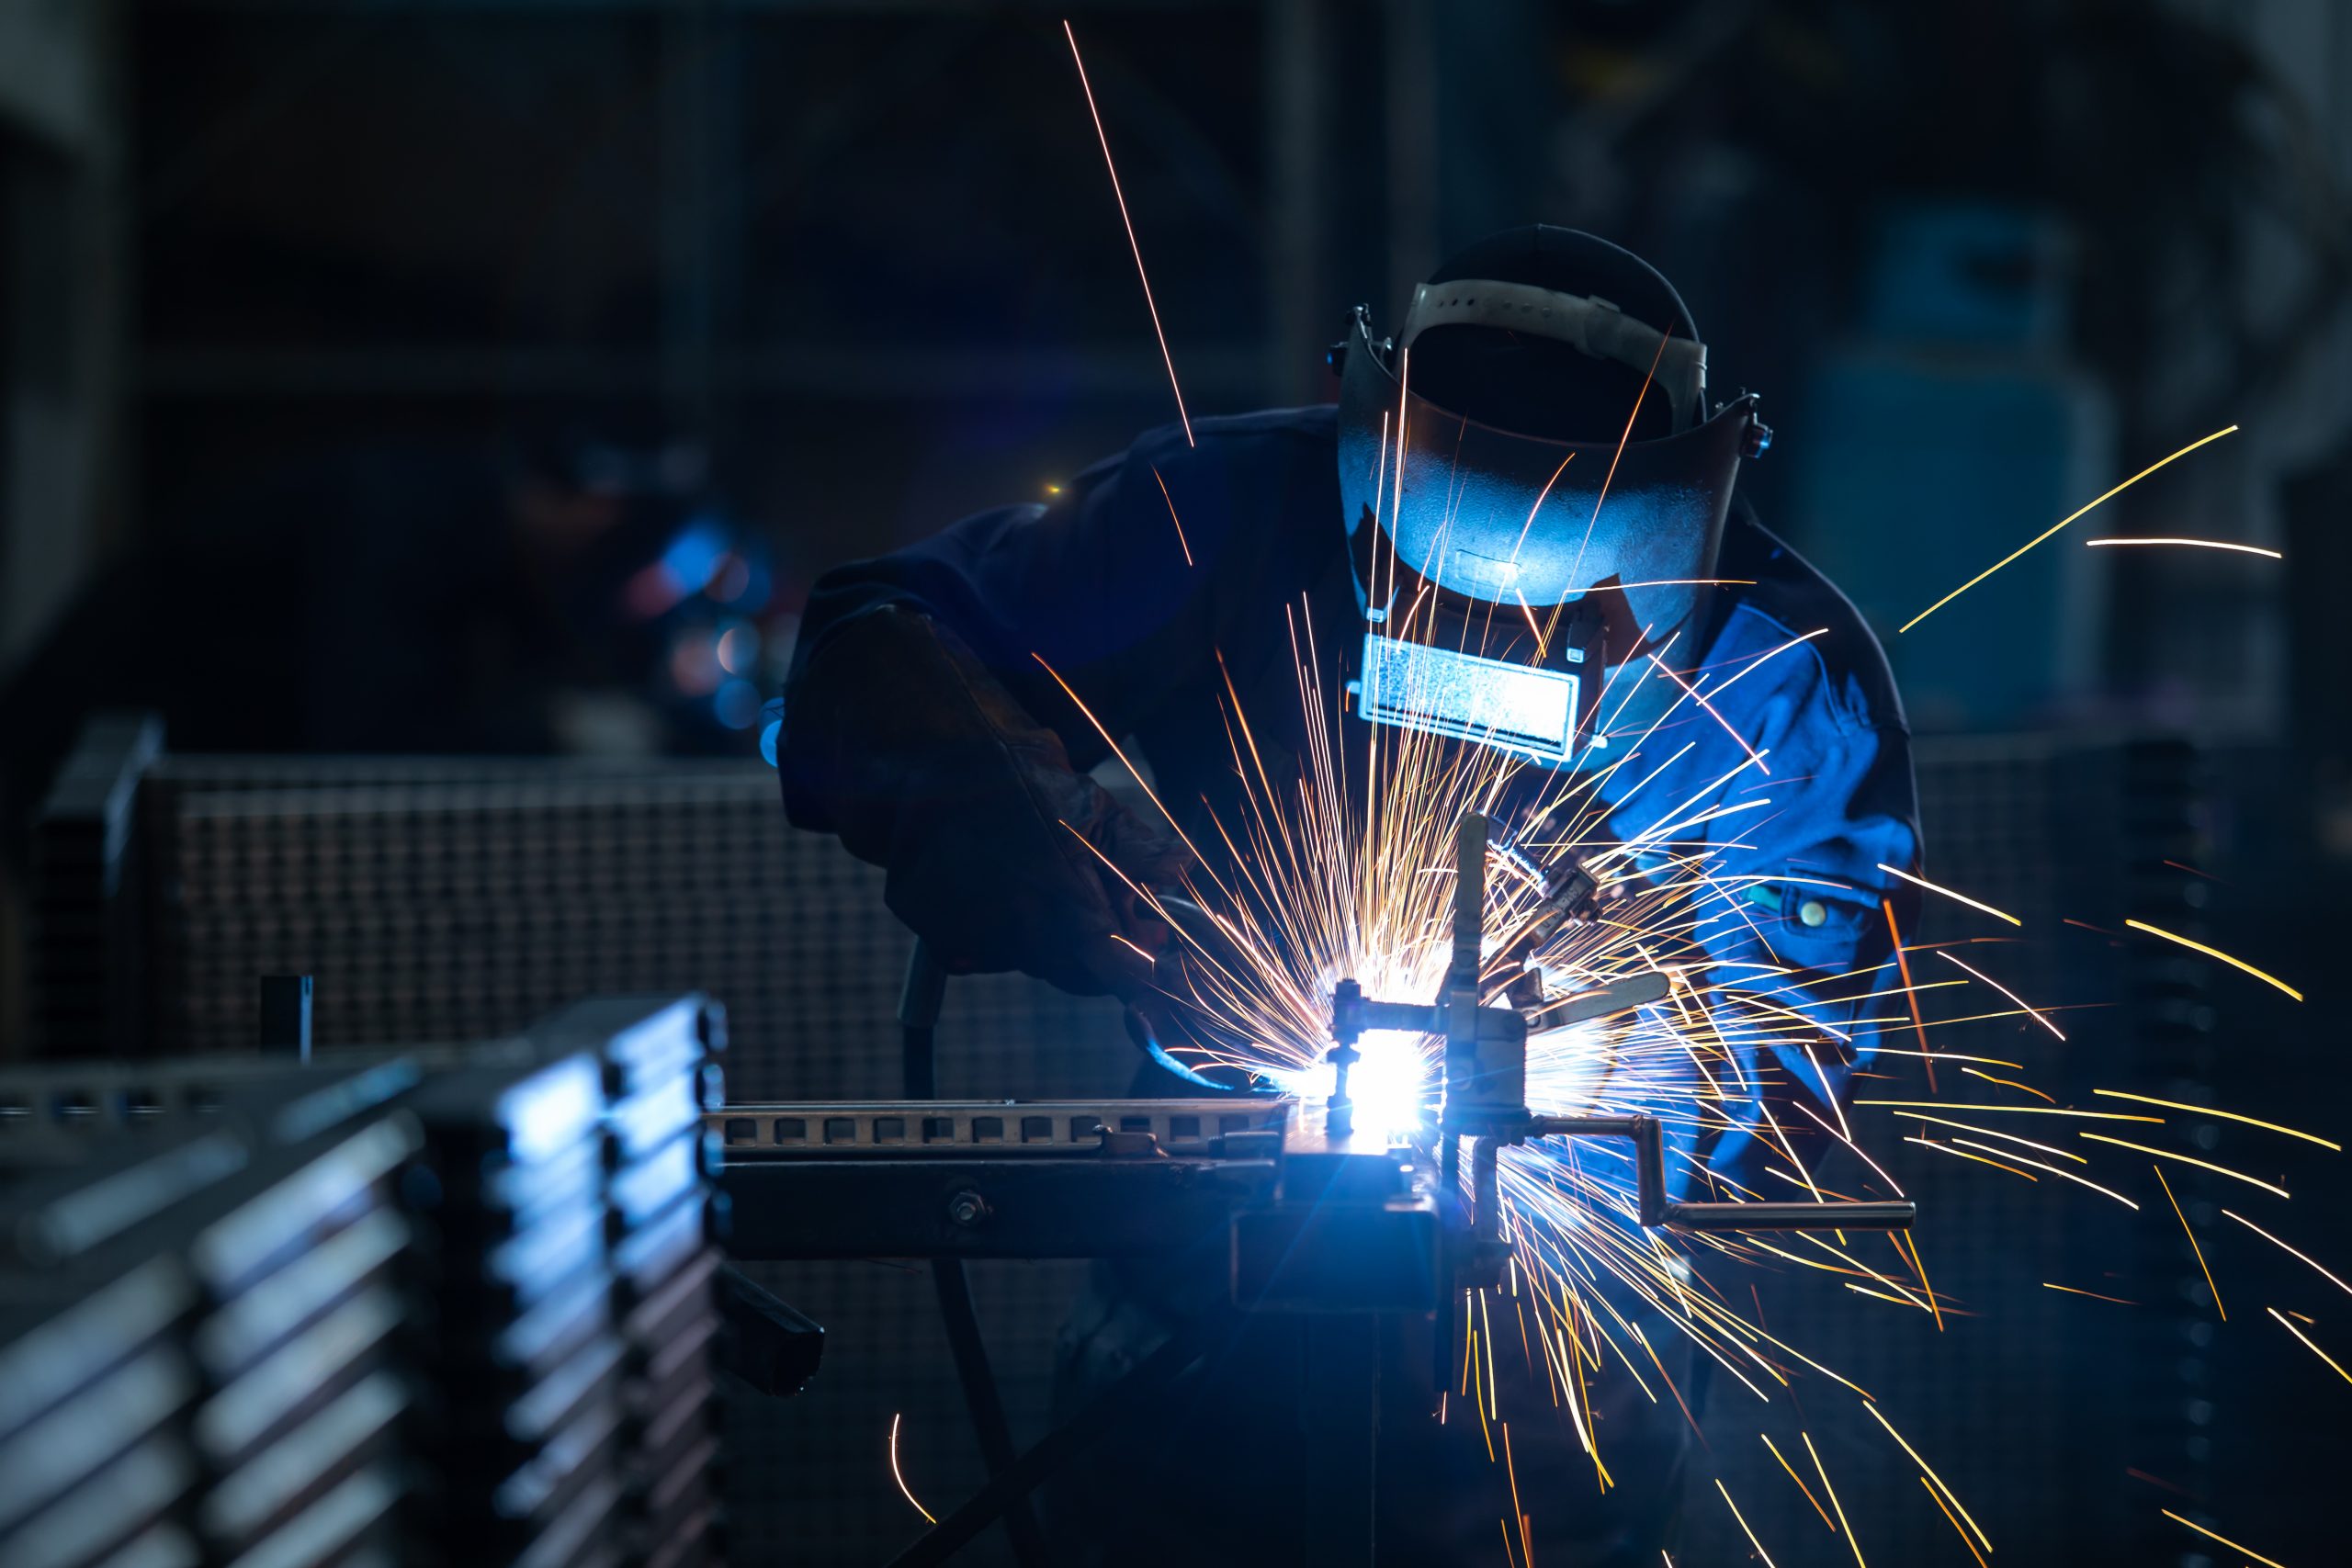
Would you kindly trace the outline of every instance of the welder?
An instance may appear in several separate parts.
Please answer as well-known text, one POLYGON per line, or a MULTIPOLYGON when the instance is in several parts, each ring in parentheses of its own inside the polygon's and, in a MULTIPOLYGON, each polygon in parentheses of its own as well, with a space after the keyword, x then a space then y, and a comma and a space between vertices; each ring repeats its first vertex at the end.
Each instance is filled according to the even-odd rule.
MULTIPOLYGON (((1747 977, 1812 1021, 1740 1077, 1757 1094, 1727 1131, 1677 1134, 1676 1179, 1755 1190, 1761 1138, 1818 1134, 1870 1041, 1849 1026, 1896 984, 1894 945, 1915 907, 1901 878, 1919 854, 1907 730, 1884 656, 1852 605, 1752 515, 1736 479, 1770 442, 1755 397, 1719 395, 1696 323, 1669 283, 1636 256, 1595 236, 1541 225, 1498 233, 1454 255, 1416 293, 1392 336, 1360 310, 1336 351, 1339 402, 1164 427, 1081 475, 1057 502, 985 511, 901 551, 833 570, 813 593, 786 691, 779 761, 788 815, 887 869, 886 900, 953 970, 1017 970, 1156 1012, 1153 956, 1170 945, 1130 886, 1174 887, 1188 853, 1168 822, 1123 807, 1090 773, 1118 737, 1196 845, 1216 845, 1243 802, 1223 706, 1230 679, 1271 778, 1294 776, 1310 743, 1295 660, 1311 648, 1322 692, 1353 691, 1344 725, 1389 724, 1505 748, 1536 767, 1593 769, 1617 839, 1763 798, 1770 804, 1675 832, 1677 853, 1702 852, 1738 896, 1736 913, 1702 929, 1719 982, 1747 977)), ((1681 1410, 1615 1376, 1596 1386, 1597 1427, 1615 1483, 1605 1495, 1539 1378, 1512 1427, 1516 1480, 1549 1562, 1652 1563, 1669 1541, 1688 1434, 1681 1410)), ((1244 1560, 1251 1514, 1296 1506, 1279 1488, 1283 1411, 1227 1405, 1206 1429, 1179 1421, 1148 1461, 1089 1477, 1093 1553, 1122 1562, 1244 1560)), ((1492 1549, 1502 1478, 1478 1447, 1383 1430, 1413 1457, 1381 1483, 1412 1489, 1415 1507, 1384 1507, 1384 1557, 1410 1562, 1492 1549)), ((1086 1388, 1142 1352, 1172 1308, 1132 1280, 1099 1289, 1065 1332, 1063 1384, 1086 1388)))

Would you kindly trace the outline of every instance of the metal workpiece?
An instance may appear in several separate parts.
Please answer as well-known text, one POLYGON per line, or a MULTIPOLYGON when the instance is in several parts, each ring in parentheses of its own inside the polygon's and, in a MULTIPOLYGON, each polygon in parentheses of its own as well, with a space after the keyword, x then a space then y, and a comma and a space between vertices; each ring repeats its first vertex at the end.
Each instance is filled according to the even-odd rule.
POLYGON ((866 1258, 1204 1259, 1229 1257, 1235 1303, 1252 1311, 1423 1313, 1435 1309, 1448 1278, 1437 1176, 1424 1155, 1375 1135, 1332 1129, 1321 1109, 1239 1097, 1221 1101, 882 1102, 855 1106, 733 1106, 710 1115, 727 1135, 722 1188, 729 1199, 731 1254, 745 1260, 866 1258), (923 1120, 941 1122, 937 1142, 919 1143, 923 1120))
POLYGON ((1325 1314, 1426 1315, 1442 1305, 1452 1281, 1441 1207, 1432 1178, 1403 1150, 1386 1154, 1313 1155, 1286 1158, 1275 1201, 1238 1211, 1231 1222, 1231 1299, 1244 1311, 1325 1314))
POLYGON ((1103 1149, 1040 1153, 1013 1147, 989 1153, 876 1157, 874 1151, 845 1157, 728 1157, 719 1183, 729 1202, 729 1253, 744 1260, 891 1258, 1159 1258, 1218 1242, 1235 1213, 1274 1194, 1277 1165, 1272 1158, 1227 1159, 1158 1154, 1136 1158, 1103 1149))
MULTIPOLYGON (((1490 837, 1485 818, 1465 812, 1455 832, 1455 883, 1449 968, 1437 1000, 1420 1005, 1366 998, 1355 979, 1341 979, 1332 990, 1333 1059, 1343 1070, 1327 1118, 1334 1128, 1351 1126, 1351 1108, 1345 1101, 1344 1067, 1364 1032, 1385 1030, 1442 1037, 1442 1094, 1433 1132, 1442 1194, 1449 1201, 1456 1191, 1463 1142, 1468 1142, 1470 1202, 1455 1249, 1454 1274, 1459 1284, 1491 1283, 1508 1258, 1500 1235, 1499 1163, 1503 1146, 1550 1137, 1625 1137, 1635 1145, 1637 1218, 1643 1227, 1701 1231, 1907 1228, 1917 1213, 1910 1201, 1677 1202, 1666 1198, 1663 1128, 1651 1116, 1576 1117, 1537 1115, 1525 1103, 1526 1040, 1531 1031, 1593 1021, 1665 999, 1674 982, 1663 970, 1631 975, 1553 1003, 1528 995, 1524 986, 1509 985, 1504 1004, 1484 1004, 1486 875, 1490 837)), ((1546 886, 1544 918, 1556 924, 1589 905, 1594 894, 1589 876, 1577 867, 1555 888, 1546 886)))
POLYGON ((1104 1147, 1105 1134, 1144 1134, 1168 1153, 1205 1153, 1231 1134, 1283 1130, 1296 1102, 1287 1098, 1238 1094, 1193 1100, 911 1100, 729 1105, 706 1113, 705 1127, 718 1137, 729 1158, 872 1156, 912 1156, 1091 1152, 1104 1147))
POLYGON ((1532 1117, 1528 1137, 1623 1137, 1634 1145, 1638 1218, 1643 1226, 1696 1232, 1758 1230, 1908 1229, 1916 1218, 1916 1205, 1908 1201, 1783 1202, 1672 1201, 1666 1196, 1663 1125, 1657 1118, 1638 1115, 1617 1117, 1532 1117))

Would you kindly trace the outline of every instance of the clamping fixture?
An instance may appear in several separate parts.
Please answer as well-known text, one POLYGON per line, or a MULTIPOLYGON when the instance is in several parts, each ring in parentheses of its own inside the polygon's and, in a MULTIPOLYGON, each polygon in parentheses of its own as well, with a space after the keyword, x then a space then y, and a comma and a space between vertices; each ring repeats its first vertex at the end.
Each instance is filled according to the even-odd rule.
MULTIPOLYGON (((1491 824, 1480 814, 1465 813, 1456 826, 1451 959, 1440 996, 1432 1004, 1369 999, 1353 978, 1340 980, 1332 996, 1334 1088, 1327 1107, 1327 1124, 1335 1134, 1351 1131, 1353 1108, 1347 1087, 1362 1035, 1371 1031, 1396 1031, 1443 1038, 1442 1099, 1435 1122, 1445 1192, 1457 1192, 1460 1145, 1470 1144, 1474 1260, 1500 1263, 1498 1161, 1502 1146, 1549 1137, 1623 1137, 1634 1145, 1636 1215, 1642 1226, 1686 1231, 1906 1229, 1916 1217, 1916 1204, 1899 1201, 1734 1202, 1670 1201, 1667 1194, 1662 1123, 1654 1116, 1555 1116, 1536 1114, 1525 1103, 1529 1012, 1540 1007, 1547 1030, 1610 1017, 1664 999, 1673 982, 1662 970, 1636 974, 1559 1003, 1544 1004, 1531 973, 1506 987, 1502 1003, 1484 1004, 1486 874, 1491 824)), ((1590 878, 1578 868, 1546 888, 1542 908, 1504 942, 1499 958, 1525 953, 1571 919, 1590 918, 1595 892, 1590 878)))

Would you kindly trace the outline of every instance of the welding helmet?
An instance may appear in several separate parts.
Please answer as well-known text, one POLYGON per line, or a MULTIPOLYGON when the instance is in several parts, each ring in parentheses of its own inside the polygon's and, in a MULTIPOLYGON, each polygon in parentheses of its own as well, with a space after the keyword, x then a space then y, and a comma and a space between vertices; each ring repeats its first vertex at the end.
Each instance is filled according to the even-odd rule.
POLYGON ((1770 444, 1751 394, 1709 403, 1704 346, 1682 301, 1664 277, 1623 249, 1575 231, 1538 226, 1500 233, 1461 253, 1418 289, 1396 338, 1376 338, 1368 309, 1356 310, 1340 355, 1339 479, 1366 640, 1353 686, 1360 713, 1374 722, 1462 736, 1559 766, 1572 758, 1610 670, 1673 644, 1690 658, 1702 581, 1712 577, 1739 464, 1770 444))

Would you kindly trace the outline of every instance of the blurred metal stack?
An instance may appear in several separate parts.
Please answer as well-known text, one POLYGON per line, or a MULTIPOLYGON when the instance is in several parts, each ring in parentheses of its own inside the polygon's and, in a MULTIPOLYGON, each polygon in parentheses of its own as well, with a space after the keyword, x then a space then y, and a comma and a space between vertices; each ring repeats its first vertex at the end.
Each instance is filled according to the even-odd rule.
POLYGON ((528 1035, 470 1048, 368 1054, 311 1068, 244 1057, 69 1073, 50 1069, 0 1075, 0 1563, 17 1564, 331 1563, 691 1564, 718 1561, 713 1431, 711 1187, 699 1115, 718 1095, 716 1010, 691 998, 582 1005, 528 1035))
POLYGON ((649 1013, 638 1003, 598 1001, 572 1008, 534 1033, 541 1041, 576 1038, 597 1042, 605 1095, 605 1185, 615 1321, 623 1349, 620 1408, 624 1561, 649 1568, 678 1568, 716 1560, 719 1495, 715 1477, 718 1446, 710 1349, 719 1325, 712 1287, 720 1261, 709 1182, 718 1155, 704 1133, 703 1112, 723 1102, 717 1055, 725 1045, 722 1017, 713 1009, 683 1001, 649 1013))
POLYGON ((398 1427, 412 1395, 396 1351, 407 1298, 397 1267, 410 1232, 398 1209, 397 1180, 420 1148, 416 1122, 345 1081, 251 1107, 245 1126, 189 1127, 112 1141, 85 1162, 31 1179, 11 1194, 7 1343, 0 1355, 0 1426, 10 1433, 0 1468, 0 1559, 17 1568, 64 1568, 67 1564, 395 1562, 406 1472, 398 1427))
MULTIPOLYGON (((85 784, 53 795, 37 833, 58 850, 41 896, 61 916, 31 954, 48 1050, 113 1039, 115 1053, 245 1050, 254 1036, 256 974, 316 975, 315 1036, 322 1047, 390 1039, 479 1040, 512 1032, 584 994, 702 991, 727 1006, 729 1086, 741 1100, 877 1100, 899 1092, 898 999, 911 939, 882 902, 882 873, 784 820, 773 771, 760 762, 184 755, 131 746, 137 725, 93 723, 71 772, 85 784), (140 964, 156 977, 143 1035, 109 1026, 89 973, 140 964), (115 931, 100 964, 75 931, 115 931)), ((874 1264, 763 1265, 760 1280, 829 1327, 828 1374, 788 1406, 756 1398, 729 1403, 729 1539, 741 1550, 810 1562, 853 1561, 914 1518, 877 1456, 901 1412, 910 1462, 941 1494, 969 1492, 984 1480, 926 1277, 874 1264)), ((1022 976, 959 979, 938 1030, 941 1094, 1088 1099, 1125 1093, 1135 1064, 1114 1002, 1070 997, 1022 976)), ((1074 1263, 1001 1263, 971 1269, 1005 1402, 1019 1434, 1041 1432, 1049 1407, 1053 1339, 1085 1272, 1074 1263)))

